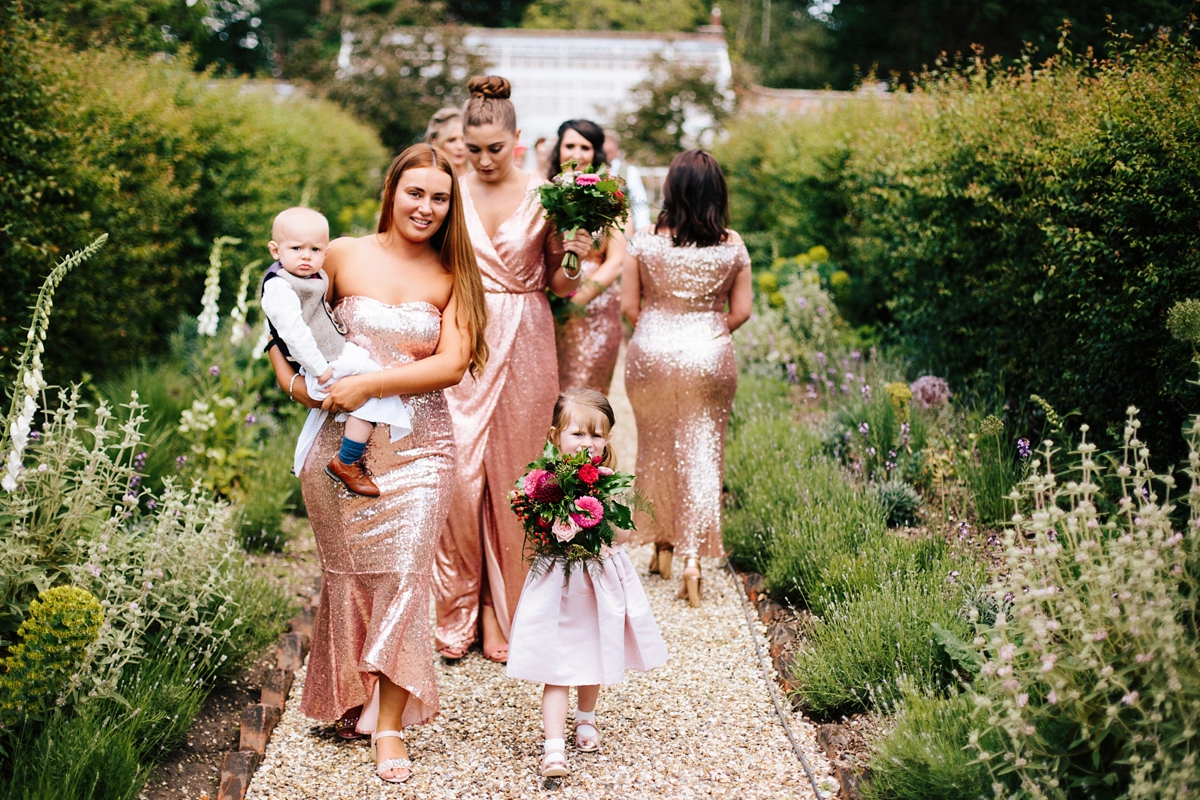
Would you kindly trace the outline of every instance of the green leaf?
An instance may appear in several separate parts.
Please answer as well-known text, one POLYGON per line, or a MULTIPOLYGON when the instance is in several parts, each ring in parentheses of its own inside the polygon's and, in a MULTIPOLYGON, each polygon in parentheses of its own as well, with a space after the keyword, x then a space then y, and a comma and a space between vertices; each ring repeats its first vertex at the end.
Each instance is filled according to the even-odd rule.
POLYGON ((973 675, 978 675, 982 667, 982 661, 979 655, 964 641, 954 633, 937 623, 932 623, 933 639, 939 644, 952 661, 973 675))

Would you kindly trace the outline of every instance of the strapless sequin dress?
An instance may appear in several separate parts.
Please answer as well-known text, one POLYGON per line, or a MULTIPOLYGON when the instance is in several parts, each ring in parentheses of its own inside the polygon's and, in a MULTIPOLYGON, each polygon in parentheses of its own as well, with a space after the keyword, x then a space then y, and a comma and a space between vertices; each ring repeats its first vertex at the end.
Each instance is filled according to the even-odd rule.
MULTIPOLYGON (((430 586, 434 551, 449 511, 455 480, 455 447, 451 420, 442 391, 403 397, 411 405, 413 433, 393 444, 386 425, 377 426, 368 443, 364 458, 382 494, 374 499, 351 494, 324 474, 324 467, 339 448, 345 426, 330 418, 321 430, 301 472, 302 490, 322 564, 323 580, 301 710, 315 719, 334 720, 356 705, 369 704, 358 726, 361 732, 373 731, 373 697, 380 672, 412 694, 403 715, 404 726, 426 722, 438 712, 439 704, 434 670, 429 614, 430 586)), ((362 296, 343 297, 337 308, 349 331, 347 339, 367 349, 375 361, 387 369, 416 361, 434 354, 440 337, 441 313, 435 306, 424 302, 390 305, 362 296)))
POLYGON ((721 531, 721 504, 724 442, 730 409, 737 386, 737 370, 732 340, 723 314, 737 273, 750 267, 749 254, 742 243, 725 243, 705 248, 672 246, 670 236, 644 231, 633 236, 628 252, 637 259, 643 304, 626 356, 626 387, 638 428, 637 485, 654 504, 653 521, 644 513, 635 514, 634 543, 652 541, 673 544, 677 556, 719 557, 724 553, 721 531))
MULTIPOLYGON (((585 316, 570 319, 563 324, 555 326, 555 332, 560 392, 575 388, 590 388, 607 395, 610 389, 622 337, 619 281, 614 281, 607 289, 587 304, 585 316)), ((603 254, 595 253, 584 262, 585 277, 591 277, 603 261, 603 254)))

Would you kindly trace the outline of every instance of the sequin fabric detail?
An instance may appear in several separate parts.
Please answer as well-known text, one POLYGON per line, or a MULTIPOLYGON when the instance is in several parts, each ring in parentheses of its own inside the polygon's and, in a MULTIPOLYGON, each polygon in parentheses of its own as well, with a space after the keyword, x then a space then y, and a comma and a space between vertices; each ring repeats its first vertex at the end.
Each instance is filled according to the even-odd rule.
POLYGON ((552 231, 534 189, 542 181, 531 177, 526 198, 490 239, 482 225, 465 178, 460 181, 467 225, 482 275, 489 315, 486 337, 490 350, 488 366, 476 380, 469 376, 446 393, 459 448, 457 488, 449 518, 437 550, 434 583, 437 606, 437 648, 465 649, 474 641, 481 601, 486 594, 507 637, 528 568, 523 552, 524 532, 508 505, 507 494, 528 463, 540 455, 558 392, 553 319, 544 292, 547 282, 545 254, 552 231))
MULTIPOLYGON (((576 388, 590 388, 607 395, 611 384, 622 337, 619 282, 614 281, 607 289, 587 304, 585 316, 573 318, 555 328, 559 384, 560 391, 576 388)), ((585 275, 589 278, 602 263, 603 255, 597 254, 584 261, 585 275)))
POLYGON ((653 541, 674 544, 677 555, 721 556, 724 552, 721 537, 721 502, 724 440, 729 414, 737 384, 737 367, 724 313, 737 272, 750 266, 744 245, 729 243, 703 248, 673 246, 668 236, 639 231, 631 240, 629 253, 638 259, 643 305, 627 354, 625 381, 638 429, 637 484, 654 504, 654 517, 639 512, 633 542, 653 541))
MULTIPOLYGON (((370 698, 380 672, 412 694, 403 716, 404 726, 426 722, 439 708, 428 613, 433 554, 447 516, 454 487, 455 447, 447 404, 441 391, 405 397, 412 407, 413 434, 391 444, 387 426, 377 426, 367 446, 365 460, 382 494, 374 499, 352 495, 325 475, 324 468, 339 447, 344 426, 330 418, 322 428, 301 473, 302 490, 321 560, 323 581, 301 711, 315 719, 333 720, 370 698)), ((391 306, 366 297, 350 296, 341 300, 337 308, 348 329, 348 339, 364 347, 385 368, 411 363, 434 354, 440 334, 441 313, 427 302, 391 306)))

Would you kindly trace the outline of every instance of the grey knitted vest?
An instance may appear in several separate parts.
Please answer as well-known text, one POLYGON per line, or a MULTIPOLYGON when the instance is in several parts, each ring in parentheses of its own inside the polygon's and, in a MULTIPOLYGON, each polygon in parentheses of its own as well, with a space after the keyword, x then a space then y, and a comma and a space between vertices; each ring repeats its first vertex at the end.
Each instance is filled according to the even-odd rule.
POLYGON ((315 277, 298 277, 280 268, 274 275, 288 282, 300 300, 303 321, 311 330, 318 348, 325 359, 331 362, 340 356, 344 348, 345 340, 332 318, 326 299, 328 279, 323 270, 318 271, 315 277))

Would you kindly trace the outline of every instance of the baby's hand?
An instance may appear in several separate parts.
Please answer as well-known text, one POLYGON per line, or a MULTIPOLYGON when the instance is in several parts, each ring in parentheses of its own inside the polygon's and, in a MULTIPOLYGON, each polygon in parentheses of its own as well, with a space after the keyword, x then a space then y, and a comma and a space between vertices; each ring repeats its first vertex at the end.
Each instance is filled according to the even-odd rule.
POLYGON ((331 379, 333 375, 333 370, 330 365, 318 378, 318 384, 324 387, 331 379))

